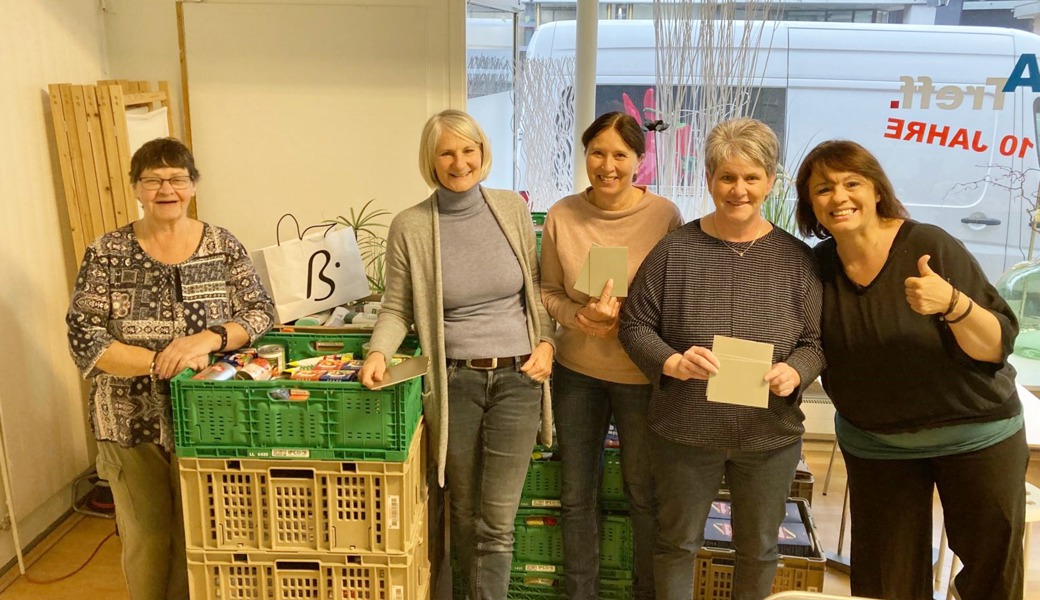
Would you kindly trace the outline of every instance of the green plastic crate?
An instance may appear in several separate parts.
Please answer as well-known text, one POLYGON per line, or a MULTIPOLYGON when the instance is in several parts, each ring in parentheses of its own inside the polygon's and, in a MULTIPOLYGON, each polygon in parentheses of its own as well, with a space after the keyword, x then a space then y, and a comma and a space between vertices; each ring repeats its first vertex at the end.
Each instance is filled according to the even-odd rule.
MULTIPOLYGON (((511 573, 507 596, 508 600, 563 600, 565 596, 565 584, 563 576, 545 573, 511 573)), ((630 600, 632 596, 633 579, 600 579, 599 581, 600 592, 598 598, 602 600, 630 600)), ((466 596, 458 570, 458 561, 452 561, 452 600, 465 600, 466 596)))
MULTIPOLYGON (((318 382, 283 380, 267 381, 192 381, 193 372, 187 371, 171 380, 175 446, 179 455, 188 457, 347 460, 404 461, 421 417, 421 379, 417 378, 377 391, 369 390, 356 382, 318 382), (273 399, 271 393, 278 388, 306 390, 310 395, 306 401, 292 402, 273 399)), ((259 340, 256 345, 279 344, 285 348, 288 361, 334 353, 351 352, 360 357, 361 347, 370 337, 362 334, 323 334, 271 333, 259 340)), ((417 344, 411 340, 414 354, 418 354, 417 344)))
POLYGON ((525 479, 520 502, 520 507, 553 508, 560 508, 560 499, 562 491, 561 468, 559 457, 553 450, 544 446, 536 446, 525 479), (538 456, 547 454, 552 457, 546 458, 538 456))
MULTIPOLYGON (((507 598, 511 600, 562 600, 565 596, 565 583, 562 576, 546 574, 519 574, 515 573, 511 575, 507 598)), ((606 579, 600 578, 599 583, 599 600, 630 600, 632 596, 632 579, 606 579)), ((455 600, 461 600, 465 596, 455 596, 455 600)))
POLYGON ((615 448, 608 448, 604 455, 604 468, 600 494, 600 505, 607 510, 628 511, 628 502, 624 491, 621 467, 620 450, 615 448))
MULTIPOLYGON (((521 509, 515 519, 513 571, 529 573, 562 573, 564 553, 561 513, 555 510, 521 509)), ((633 565, 633 545, 631 519, 625 515, 602 515, 600 523, 600 576, 612 578, 630 578, 633 565)))
MULTIPOLYGON (((537 446, 533 454, 552 453, 552 457, 547 459, 532 458, 524 484, 520 507, 548 508, 557 508, 561 506, 560 500, 562 492, 561 465, 558 454, 543 446, 537 446)), ((604 509, 622 511, 627 510, 627 500, 624 493, 620 461, 620 450, 616 448, 606 448, 604 456, 604 470, 600 490, 600 504, 604 509)))
POLYGON ((536 246, 536 253, 540 256, 542 233, 542 227, 544 224, 546 216, 546 212, 532 212, 531 215, 534 226, 535 224, 536 246))

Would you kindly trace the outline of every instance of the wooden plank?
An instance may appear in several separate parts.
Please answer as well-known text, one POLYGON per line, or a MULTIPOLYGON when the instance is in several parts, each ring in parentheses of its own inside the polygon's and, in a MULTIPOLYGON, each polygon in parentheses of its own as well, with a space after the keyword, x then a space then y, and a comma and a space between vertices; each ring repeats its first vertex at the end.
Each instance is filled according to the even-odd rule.
POLYGON ((167 100, 167 94, 163 91, 150 91, 146 92, 137 92, 124 94, 124 98, 126 106, 149 105, 150 109, 155 107, 150 106, 157 103, 161 105, 167 100))
MULTIPOLYGON (((136 219, 136 211, 128 213, 128 207, 134 207, 132 197, 128 199, 128 189, 129 185, 127 173, 123 169, 119 154, 115 116, 111 100, 112 90, 119 90, 118 86, 104 86, 98 85, 98 99, 105 153, 105 160, 108 167, 109 183, 117 228, 136 219)), ((124 120, 126 114, 121 114, 124 120)))
POLYGON ((73 171, 73 181, 76 191, 76 197, 84 238, 91 242, 97 237, 93 226, 89 202, 86 196, 86 185, 80 141, 80 123, 77 119, 74 100, 75 90, 78 86, 62 86, 62 97, 65 108, 66 129, 68 133, 70 149, 70 154, 73 171))
MULTIPOLYGON (((192 149, 191 115, 190 110, 190 97, 188 83, 188 74, 186 50, 186 39, 183 6, 183 2, 177 2, 176 7, 178 34, 179 56, 181 69, 182 103, 182 108, 184 123, 184 130, 182 140, 188 148, 192 149)), ((197 192, 189 204, 188 215, 193 218, 197 218, 197 192)))
MULTIPOLYGON (((183 2, 177 2, 176 7, 178 33, 179 51, 179 57, 181 69, 183 116, 185 129, 183 137, 183 141, 190 149, 192 146, 190 99, 188 83, 188 73, 186 53, 186 40, 183 7, 183 2)), ((194 200, 192 206, 192 214, 194 214, 194 200)))
POLYGON ((110 182, 109 168, 105 152, 104 139, 98 102, 96 86, 89 85, 84 87, 84 97, 92 161, 94 165, 94 173, 93 180, 97 190, 98 204, 106 232, 115 229, 117 225, 116 214, 110 182))
POLYGON ((84 95, 84 85, 72 86, 73 121, 76 125, 75 151, 73 155, 73 160, 81 165, 77 186, 84 192, 79 197, 81 211, 89 216, 89 236, 92 240, 106 232, 103 217, 100 210, 98 193, 95 178, 96 174, 90 142, 84 95))
POLYGON ((52 122, 63 188, 72 244, 77 268, 82 259, 88 242, 85 238, 78 206, 69 146, 68 134, 66 128, 64 107, 62 103, 61 86, 57 84, 50 84, 48 88, 51 110, 52 122))
POLYGON ((171 108, 169 83, 166 81, 159 81, 158 84, 159 89, 163 96, 163 98, 160 102, 160 106, 167 108, 167 115, 168 135, 172 137, 177 137, 174 125, 174 117, 172 108, 171 108))
POLYGON ((123 200, 126 209, 127 219, 131 222, 137 220, 139 216, 139 210, 135 195, 129 181, 131 152, 130 152, 123 90, 122 86, 110 86, 109 91, 115 130, 116 147, 119 162, 118 170, 127 185, 123 200))

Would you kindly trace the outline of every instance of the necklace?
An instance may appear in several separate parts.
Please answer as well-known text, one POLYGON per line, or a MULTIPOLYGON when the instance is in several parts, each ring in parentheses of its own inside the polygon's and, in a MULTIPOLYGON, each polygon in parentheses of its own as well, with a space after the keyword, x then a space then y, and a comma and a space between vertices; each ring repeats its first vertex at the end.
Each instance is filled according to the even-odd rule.
MULTIPOLYGON (((749 245, 745 249, 741 250, 733 246, 727 241, 721 237, 721 233, 718 228, 715 215, 713 213, 712 218, 712 223, 714 231, 719 235, 718 239, 730 250, 735 253, 738 257, 742 258, 748 251, 750 251, 760 237, 762 229, 762 225, 761 223, 756 231, 754 239, 750 241, 749 245)), ((737 242, 740 243, 748 243, 746 242, 737 242)))

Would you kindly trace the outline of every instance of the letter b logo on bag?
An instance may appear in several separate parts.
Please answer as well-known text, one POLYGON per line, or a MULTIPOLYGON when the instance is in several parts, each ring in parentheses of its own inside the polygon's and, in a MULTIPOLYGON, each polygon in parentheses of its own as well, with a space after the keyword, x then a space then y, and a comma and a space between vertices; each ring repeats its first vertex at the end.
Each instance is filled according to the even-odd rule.
MULTIPOLYGON (((307 298, 319 302, 331 297, 335 293, 336 285, 336 281, 325 275, 325 270, 332 261, 330 253, 326 250, 319 250, 312 255, 308 262, 307 291, 307 298), (320 297, 314 297, 314 285, 315 277, 328 286, 328 293, 320 297), (315 274, 315 258, 321 257, 325 260, 315 274)), ((340 262, 334 264, 335 268, 340 268, 340 262)))

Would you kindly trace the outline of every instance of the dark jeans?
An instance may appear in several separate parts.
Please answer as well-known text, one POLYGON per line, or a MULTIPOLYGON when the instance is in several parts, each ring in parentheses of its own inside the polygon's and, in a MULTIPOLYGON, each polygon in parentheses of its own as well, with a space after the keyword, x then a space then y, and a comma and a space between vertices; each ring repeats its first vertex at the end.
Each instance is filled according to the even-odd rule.
POLYGON ((843 450, 849 480, 851 525, 851 594, 890 600, 930 600, 932 596, 931 562, 933 489, 938 488, 950 547, 965 565, 954 582, 962 600, 1020 600, 1023 596, 1023 546, 1025 503, 1024 481, 1029 455, 1024 429, 1006 440, 979 451, 927 459, 887 460, 857 458, 843 450))
POLYGON ((460 568, 470 600, 504 600, 507 594, 514 542, 514 522, 540 422, 542 387, 512 366, 486 371, 450 366, 448 372, 449 401, 446 475, 450 498, 450 537, 460 562, 460 568))
POLYGON ((778 559, 778 529, 785 515, 785 505, 801 452, 801 441, 773 451, 753 452, 704 448, 675 443, 651 432, 652 463, 659 501, 659 528, 657 549, 654 558, 655 580, 658 600, 689 600, 693 595, 693 580, 696 554, 703 545, 705 524, 712 502, 716 498, 724 474, 730 488, 735 559, 732 594, 733 600, 761 600, 770 594, 778 559))
POLYGON ((649 431, 645 422, 652 386, 614 383, 586 376, 568 369, 557 363, 553 372, 553 402, 559 449, 562 461, 562 505, 566 590, 569 600, 596 600, 598 596, 598 578, 600 547, 600 519, 598 503, 603 471, 604 442, 612 413, 618 430, 624 491, 628 500, 633 530, 634 556, 634 599, 647 600, 654 598, 653 564, 652 553, 656 543, 656 503, 653 478, 649 462, 649 431))

